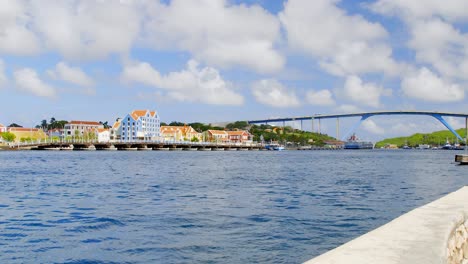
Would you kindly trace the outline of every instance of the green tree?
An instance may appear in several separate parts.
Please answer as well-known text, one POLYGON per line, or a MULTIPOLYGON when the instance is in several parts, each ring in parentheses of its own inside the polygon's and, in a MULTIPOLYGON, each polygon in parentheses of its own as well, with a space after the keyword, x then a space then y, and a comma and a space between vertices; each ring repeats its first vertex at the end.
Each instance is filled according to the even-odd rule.
POLYGON ((245 130, 248 129, 249 125, 247 121, 235 121, 237 122, 227 124, 226 127, 226 128, 230 130, 237 129, 245 130))
POLYGON ((102 125, 104 125, 102 126, 106 129, 110 128, 110 124, 109 126, 108 121, 102 122, 103 121, 98 122, 102 125))
POLYGON ((199 142, 199 139, 198 138, 194 136, 193 138, 192 136, 191 142, 199 142))
POLYGON ((47 130, 47 129, 49 125, 47 122, 48 121, 44 119, 44 120, 41 121, 40 127, 45 130, 47 130))
POLYGON ((8 126, 9 127, 22 127, 22 126, 15 123, 13 123, 8 126))
POLYGON ((3 139, 8 142, 12 142, 16 139, 16 135, 10 132, 4 132, 0 134, 3 139))
POLYGON ((170 123, 169 126, 184 126, 185 124, 186 123, 174 121, 170 123))

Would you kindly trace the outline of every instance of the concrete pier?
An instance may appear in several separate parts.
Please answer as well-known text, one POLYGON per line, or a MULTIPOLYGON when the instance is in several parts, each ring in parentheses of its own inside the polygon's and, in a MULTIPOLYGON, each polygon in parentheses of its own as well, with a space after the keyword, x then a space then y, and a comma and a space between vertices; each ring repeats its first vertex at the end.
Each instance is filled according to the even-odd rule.
POLYGON ((341 246, 306 262, 308 264, 397 264, 415 264, 419 263, 430 264, 468 264, 468 186, 466 186, 435 201, 411 211, 376 229, 341 246))

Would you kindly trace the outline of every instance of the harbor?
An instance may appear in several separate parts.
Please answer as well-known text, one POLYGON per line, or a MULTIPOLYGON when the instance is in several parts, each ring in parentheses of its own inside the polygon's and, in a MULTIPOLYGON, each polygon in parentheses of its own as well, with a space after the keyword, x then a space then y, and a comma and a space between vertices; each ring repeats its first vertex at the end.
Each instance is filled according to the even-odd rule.
POLYGON ((102 262, 112 262, 153 263, 165 258, 177 263, 189 259, 193 262, 256 263, 299 263, 307 261, 386 224, 412 210, 436 200, 467 185, 466 166, 456 166, 451 151, 398 151, 376 150, 304 151, 164 151, 0 151, 2 162, 0 169, 0 207, 2 211, 0 222, 0 263, 11 263, 20 258, 22 263, 45 262, 52 258, 57 262, 98 260, 102 262), (104 255, 110 247, 112 252, 104 255))

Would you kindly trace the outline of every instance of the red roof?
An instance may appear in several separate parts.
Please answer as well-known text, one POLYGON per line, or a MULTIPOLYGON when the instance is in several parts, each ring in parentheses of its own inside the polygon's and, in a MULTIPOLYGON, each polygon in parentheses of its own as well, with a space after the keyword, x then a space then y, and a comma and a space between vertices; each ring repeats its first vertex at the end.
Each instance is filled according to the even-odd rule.
POLYGON ((80 125, 89 125, 98 126, 103 125, 98 122, 92 121, 70 121, 69 124, 80 125))
POLYGON ((155 117, 156 111, 142 110, 135 110, 129 115, 135 120, 136 120, 141 117, 146 115, 147 113, 148 111, 151 117, 155 117))
POLYGON ((24 132, 22 131, 27 132, 36 132, 41 130, 36 128, 31 128, 15 127, 9 127, 8 130, 11 131, 24 132))

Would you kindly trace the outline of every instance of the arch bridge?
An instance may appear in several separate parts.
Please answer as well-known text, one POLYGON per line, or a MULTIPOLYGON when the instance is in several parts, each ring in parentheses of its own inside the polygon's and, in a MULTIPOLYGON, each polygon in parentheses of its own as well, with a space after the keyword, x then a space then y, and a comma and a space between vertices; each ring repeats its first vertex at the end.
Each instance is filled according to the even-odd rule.
POLYGON ((302 121, 307 120, 312 120, 312 131, 314 131, 314 121, 317 120, 318 122, 318 131, 320 134, 320 121, 323 119, 336 119, 337 125, 336 127, 337 139, 339 138, 339 122, 340 118, 360 117, 359 121, 355 123, 352 127, 341 139, 346 140, 350 135, 363 121, 373 116, 390 115, 422 115, 434 117, 436 119, 440 122, 457 137, 460 141, 466 141, 456 131, 443 117, 454 117, 465 118, 465 124, 466 134, 468 138, 468 114, 460 113, 439 112, 423 111, 380 111, 378 112, 367 112, 344 114, 317 114, 310 116, 291 117, 281 118, 274 118, 259 120, 254 120, 246 121, 250 124, 265 124, 278 122, 282 122, 284 127, 285 122, 292 121, 301 121, 301 130, 302 128, 302 121))

